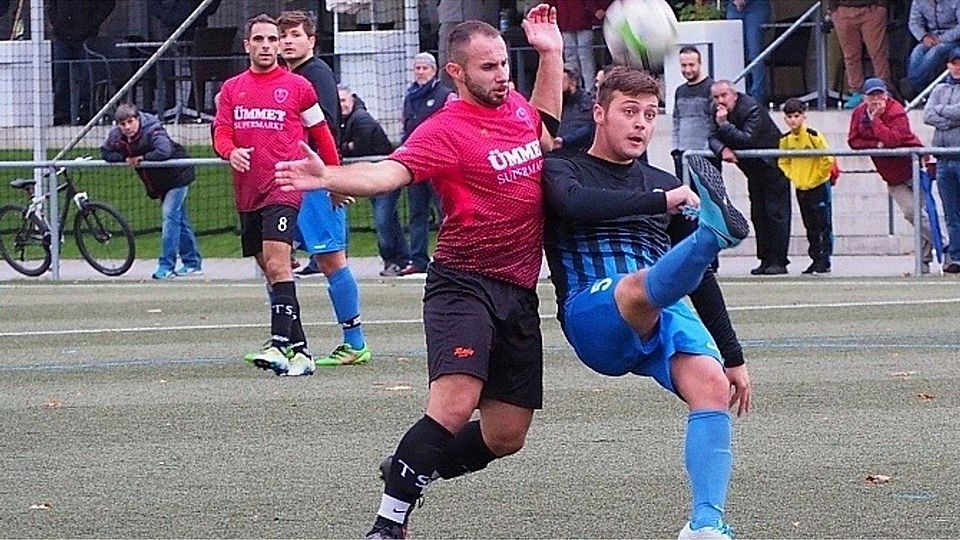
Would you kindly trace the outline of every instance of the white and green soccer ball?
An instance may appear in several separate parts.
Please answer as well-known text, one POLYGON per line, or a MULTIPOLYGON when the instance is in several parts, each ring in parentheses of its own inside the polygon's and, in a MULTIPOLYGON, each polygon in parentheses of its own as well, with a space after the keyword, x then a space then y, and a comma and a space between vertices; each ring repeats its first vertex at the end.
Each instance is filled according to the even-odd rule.
POLYGON ((603 29, 606 42, 615 63, 656 72, 661 70, 666 54, 677 46, 677 20, 673 10, 666 0, 614 0, 606 11, 603 29))

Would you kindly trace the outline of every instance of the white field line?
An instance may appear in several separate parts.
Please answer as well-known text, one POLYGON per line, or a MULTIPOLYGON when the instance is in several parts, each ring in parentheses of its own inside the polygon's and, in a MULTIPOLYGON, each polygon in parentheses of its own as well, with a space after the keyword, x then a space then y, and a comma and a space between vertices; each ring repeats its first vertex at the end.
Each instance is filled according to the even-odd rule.
MULTIPOLYGON (((0 332, 0 338, 7 337, 25 337, 80 335, 126 333, 169 332, 237 329, 252 328, 263 328, 265 323, 235 323, 195 325, 161 326, 73 329, 36 330, 13 332, 0 332)), ((944 298, 938 299, 889 301, 878 301, 826 303, 790 304, 758 306, 740 306, 728 307, 728 311, 756 311, 861 307, 946 304, 960 303, 960 298, 944 298)), ((404 319, 366 320, 362 324, 372 325, 423 324, 421 318, 404 319)), ((334 322, 307 322, 303 326, 340 326, 334 322)), ((540 319, 545 320, 554 319, 557 314, 541 314, 540 319)))

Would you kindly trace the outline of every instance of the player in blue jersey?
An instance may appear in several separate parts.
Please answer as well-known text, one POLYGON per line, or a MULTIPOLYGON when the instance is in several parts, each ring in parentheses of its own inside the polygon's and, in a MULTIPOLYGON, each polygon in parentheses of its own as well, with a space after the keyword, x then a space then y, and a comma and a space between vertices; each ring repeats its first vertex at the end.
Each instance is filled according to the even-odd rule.
POLYGON ((709 267, 720 250, 737 245, 748 233, 748 223, 728 199, 719 173, 704 159, 693 160, 693 177, 702 200, 672 175, 638 160, 650 143, 658 111, 659 82, 643 72, 617 66, 601 84, 593 114, 597 127, 593 144, 587 152, 547 156, 543 177, 547 216, 545 246, 552 280, 556 289, 563 332, 583 363, 603 375, 620 376, 630 373, 650 377, 688 403, 689 413, 684 456, 693 494, 693 511, 679 538, 729 538, 733 534, 722 517, 732 465, 730 408, 736 405, 738 415, 749 411, 751 390, 748 373, 716 279, 709 267), (690 295, 699 318, 680 299, 690 295))

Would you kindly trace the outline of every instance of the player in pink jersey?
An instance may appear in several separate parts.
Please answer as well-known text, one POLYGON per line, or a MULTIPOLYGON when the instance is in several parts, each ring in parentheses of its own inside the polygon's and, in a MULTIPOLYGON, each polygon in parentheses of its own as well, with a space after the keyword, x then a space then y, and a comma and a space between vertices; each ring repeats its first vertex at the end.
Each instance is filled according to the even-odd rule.
POLYGON ((221 89, 217 111, 214 141, 217 154, 228 159, 233 169, 236 208, 240 214, 242 251, 244 256, 253 256, 264 273, 271 295, 271 341, 261 350, 244 358, 262 369, 270 369, 278 375, 311 375, 314 370, 313 360, 308 351, 290 265, 291 245, 294 239, 301 194, 281 191, 272 180, 276 162, 298 158, 303 155, 298 145, 308 136, 327 164, 339 164, 335 143, 326 124, 313 87, 307 80, 278 66, 279 32, 277 22, 263 13, 247 21, 244 47, 250 58, 250 69, 226 81, 221 89))
POLYGON ((429 266, 424 297, 424 316, 430 385, 425 415, 409 429, 384 467, 386 484, 375 523, 367 538, 402 538, 414 503, 432 478, 451 478, 484 468, 493 460, 521 450, 535 410, 542 407, 542 349, 536 288, 541 262, 543 223, 541 177, 542 153, 551 149, 561 109, 562 43, 554 10, 544 3, 532 9, 522 24, 528 40, 541 56, 531 103, 508 88, 509 66, 506 46, 498 31, 484 22, 470 21, 458 25, 449 36, 449 62, 445 67, 460 95, 425 122, 386 161, 329 168, 313 153, 306 159, 278 164, 277 181, 286 189, 326 189, 346 194, 369 196, 397 189, 411 183, 430 179, 445 211, 434 262, 429 266), (480 421, 470 421, 474 409, 480 409, 480 421))

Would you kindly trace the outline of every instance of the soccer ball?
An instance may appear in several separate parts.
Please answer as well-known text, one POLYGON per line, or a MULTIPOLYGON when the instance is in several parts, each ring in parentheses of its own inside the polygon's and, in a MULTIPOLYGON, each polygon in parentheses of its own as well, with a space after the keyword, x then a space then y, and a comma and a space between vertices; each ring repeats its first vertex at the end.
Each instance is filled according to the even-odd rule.
POLYGON ((673 10, 666 0, 614 0, 606 11, 603 30, 606 43, 615 63, 627 65, 634 68, 658 72, 662 68, 665 56, 677 43, 677 20, 673 10))

